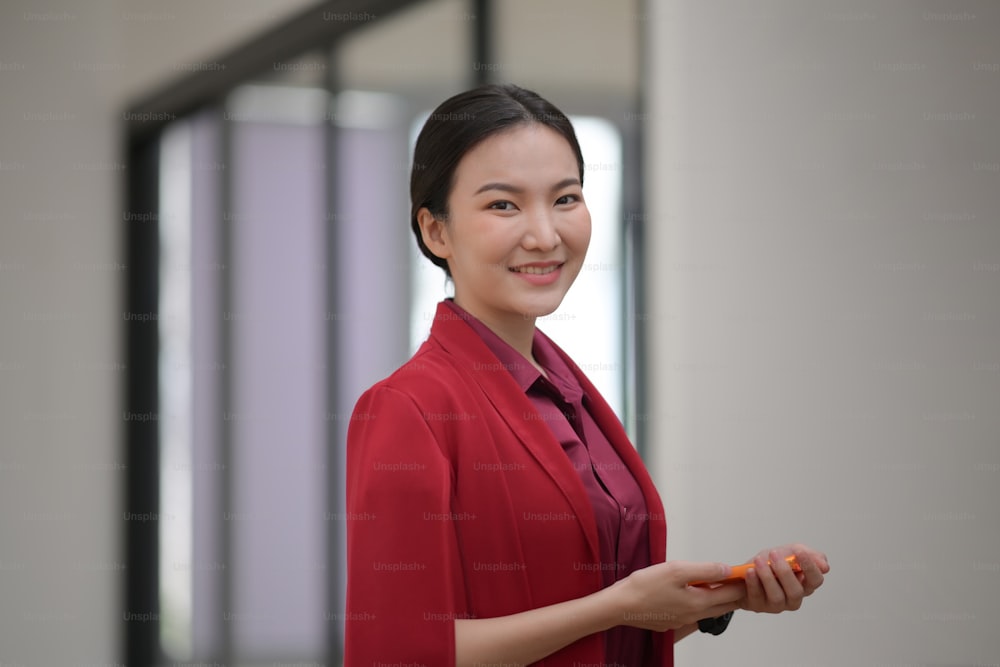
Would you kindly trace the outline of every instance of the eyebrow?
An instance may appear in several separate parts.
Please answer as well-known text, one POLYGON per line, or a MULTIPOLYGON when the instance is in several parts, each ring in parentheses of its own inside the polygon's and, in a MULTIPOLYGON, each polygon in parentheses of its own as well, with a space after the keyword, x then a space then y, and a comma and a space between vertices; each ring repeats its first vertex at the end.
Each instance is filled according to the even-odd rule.
MULTIPOLYGON (((490 182, 481 186, 474 194, 475 195, 491 190, 495 190, 517 194, 523 194, 524 189, 511 184, 500 182, 490 182)), ((579 179, 575 177, 570 177, 560 181, 554 185, 550 190, 554 192, 573 185, 580 185, 579 179)))

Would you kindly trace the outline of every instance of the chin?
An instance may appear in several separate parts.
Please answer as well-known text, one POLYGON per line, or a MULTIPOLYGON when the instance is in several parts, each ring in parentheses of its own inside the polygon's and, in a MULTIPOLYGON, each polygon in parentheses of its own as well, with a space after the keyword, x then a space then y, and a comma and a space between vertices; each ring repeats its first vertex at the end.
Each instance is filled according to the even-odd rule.
POLYGON ((562 301, 561 295, 557 300, 553 300, 548 302, 525 304, 524 308, 520 309, 525 319, 540 318, 550 315, 558 309, 562 301))

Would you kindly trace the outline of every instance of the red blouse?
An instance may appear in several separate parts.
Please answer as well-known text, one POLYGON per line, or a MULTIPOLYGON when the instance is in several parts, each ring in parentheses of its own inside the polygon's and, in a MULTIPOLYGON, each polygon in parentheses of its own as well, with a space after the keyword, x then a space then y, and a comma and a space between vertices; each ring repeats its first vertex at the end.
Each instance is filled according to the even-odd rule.
MULTIPOLYGON (((597 525, 601 557, 600 564, 581 563, 580 567, 600 568, 605 588, 636 570, 649 566, 649 539, 646 503, 640 487, 594 420, 589 409, 590 400, 575 377, 545 337, 536 331, 533 343, 533 355, 545 371, 548 378, 485 325, 449 299, 446 306, 470 325, 524 391, 538 413, 523 415, 524 419, 540 419, 548 425, 578 473, 593 507, 597 525)), ((605 632, 606 665, 641 665, 651 650, 649 631, 623 625, 605 632)))

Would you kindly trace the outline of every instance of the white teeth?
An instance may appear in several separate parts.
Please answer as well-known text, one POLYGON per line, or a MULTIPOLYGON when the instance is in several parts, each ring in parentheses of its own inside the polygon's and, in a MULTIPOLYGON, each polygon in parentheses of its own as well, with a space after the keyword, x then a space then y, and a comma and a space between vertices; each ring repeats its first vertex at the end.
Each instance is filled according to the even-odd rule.
POLYGON ((552 272, 559 268, 559 264, 546 267, 532 267, 534 266, 516 267, 512 268, 513 271, 517 272, 542 275, 543 274, 547 274, 552 272))

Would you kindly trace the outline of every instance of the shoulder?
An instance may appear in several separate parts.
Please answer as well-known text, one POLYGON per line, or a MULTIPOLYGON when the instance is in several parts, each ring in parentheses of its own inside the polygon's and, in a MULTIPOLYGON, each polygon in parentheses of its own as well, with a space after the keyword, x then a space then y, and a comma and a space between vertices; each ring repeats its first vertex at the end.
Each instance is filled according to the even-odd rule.
POLYGON ((458 443, 479 437, 484 426, 483 414, 488 404, 472 378, 471 372, 445 351, 426 346, 388 377, 378 382, 364 392, 355 404, 347 434, 348 460, 361 456, 376 456, 378 451, 407 452, 411 455, 418 450, 433 458, 453 459, 458 443))
POLYGON ((375 384, 362 394, 359 404, 376 399, 380 402, 411 403, 419 409, 427 409, 445 402, 451 402, 469 393, 467 387, 471 370, 432 340, 425 343, 418 352, 389 376, 375 384))

